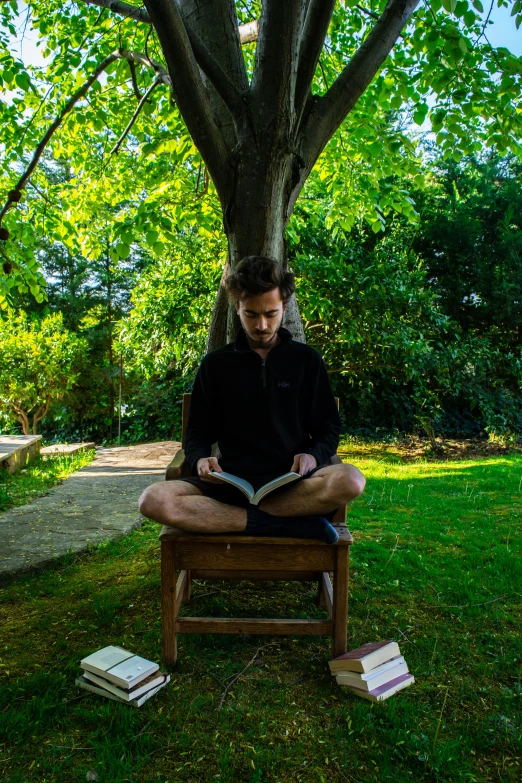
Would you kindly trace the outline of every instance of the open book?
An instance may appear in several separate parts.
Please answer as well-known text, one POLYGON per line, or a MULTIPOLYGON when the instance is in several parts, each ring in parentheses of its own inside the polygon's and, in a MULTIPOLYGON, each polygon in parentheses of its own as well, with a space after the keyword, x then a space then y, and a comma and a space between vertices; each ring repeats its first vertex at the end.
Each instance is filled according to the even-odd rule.
POLYGON ((280 476, 264 485, 256 492, 251 484, 246 480, 232 474, 224 472, 220 473, 211 471, 210 475, 236 487, 249 499, 252 505, 257 505, 267 495, 278 488, 301 478, 300 473, 290 472, 280 476))

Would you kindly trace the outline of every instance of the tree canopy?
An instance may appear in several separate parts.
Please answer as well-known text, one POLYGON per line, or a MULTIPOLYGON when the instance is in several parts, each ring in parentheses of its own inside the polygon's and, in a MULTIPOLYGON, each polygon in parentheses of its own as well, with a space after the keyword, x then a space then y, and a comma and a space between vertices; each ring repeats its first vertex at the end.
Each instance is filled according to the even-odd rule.
MULTIPOLYGON (((38 254, 44 241, 57 241, 93 260, 108 249, 115 264, 139 245, 149 245, 158 257, 174 226, 196 225, 202 235, 219 233, 219 213, 224 220, 232 262, 252 246, 280 258, 282 237, 295 201, 313 170, 303 196, 317 176, 331 191, 330 219, 334 229, 347 232, 362 213, 379 232, 392 211, 417 219, 410 189, 421 180, 418 156, 409 128, 412 121, 425 132, 433 132, 444 156, 455 160, 489 146, 520 155, 521 115, 517 108, 521 87, 521 61, 504 48, 491 46, 488 39, 489 10, 478 0, 437 0, 418 7, 416 0, 392 0, 376 4, 295 0, 291 3, 175 0, 150 0, 143 8, 114 0, 90 0, 76 4, 30 0, 21 19, 16 1, 1 3, 0 80, 12 93, 1 105, 1 139, 5 166, 1 179, 3 191, 14 196, 1 228, 10 235, 2 244, 5 274, 0 276, 1 295, 8 296, 12 288, 28 286, 37 297, 42 281, 38 271, 38 254), (48 66, 28 67, 11 51, 10 40, 21 20, 37 33, 48 66), (47 161, 36 168, 35 152, 47 161), (397 173, 407 174, 396 187, 397 173)), ((518 26, 522 17, 521 1, 507 2, 518 26)))
POLYGON ((34 319, 30 320, 24 312, 8 312, 6 318, 0 318, 0 401, 3 406, 3 411, 20 422, 24 434, 37 433, 38 425, 48 413, 51 402, 62 399, 73 386, 78 376, 80 360, 85 356, 86 345, 84 340, 64 328, 61 314, 48 315, 40 322, 34 319))

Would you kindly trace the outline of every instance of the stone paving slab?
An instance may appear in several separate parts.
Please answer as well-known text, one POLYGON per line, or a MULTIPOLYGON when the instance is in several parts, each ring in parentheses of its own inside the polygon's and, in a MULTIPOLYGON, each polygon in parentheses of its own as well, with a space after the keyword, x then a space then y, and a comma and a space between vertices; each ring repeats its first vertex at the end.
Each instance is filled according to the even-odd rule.
POLYGON ((143 520, 137 509, 137 501, 142 491, 150 484, 163 479, 165 469, 180 446, 177 442, 168 441, 129 447, 98 449, 94 462, 70 476, 65 482, 31 503, 0 514, 0 582, 19 572, 41 568, 69 552, 80 553, 101 542, 122 536, 140 526, 143 520))
POLYGON ((55 444, 45 447, 40 450, 40 454, 42 455, 63 454, 70 455, 88 450, 96 449, 95 442, 86 442, 84 443, 60 444, 55 444))

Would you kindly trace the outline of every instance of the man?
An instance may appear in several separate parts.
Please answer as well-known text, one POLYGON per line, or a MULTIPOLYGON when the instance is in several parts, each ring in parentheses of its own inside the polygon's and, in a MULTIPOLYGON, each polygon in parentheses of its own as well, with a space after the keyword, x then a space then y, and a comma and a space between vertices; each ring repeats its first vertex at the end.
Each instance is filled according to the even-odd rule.
POLYGON ((139 501, 140 513, 161 523, 198 533, 244 533, 252 535, 279 535, 317 539, 334 544, 339 537, 329 520, 337 507, 357 497, 364 489, 365 479, 355 467, 343 464, 329 465, 330 459, 336 452, 340 430, 340 420, 324 363, 316 350, 294 340, 282 324, 286 303, 294 291, 294 275, 278 267, 272 259, 254 256, 242 260, 227 281, 228 293, 234 304, 242 326, 234 342, 205 356, 198 372, 192 394, 184 451, 192 473, 190 478, 154 484, 146 489, 139 501), (258 506, 252 506, 240 490, 213 477, 211 473, 224 471, 244 477, 257 489, 272 479, 290 471, 298 472, 302 478, 269 494, 258 506), (220 458, 211 456, 211 444, 218 442, 220 458))

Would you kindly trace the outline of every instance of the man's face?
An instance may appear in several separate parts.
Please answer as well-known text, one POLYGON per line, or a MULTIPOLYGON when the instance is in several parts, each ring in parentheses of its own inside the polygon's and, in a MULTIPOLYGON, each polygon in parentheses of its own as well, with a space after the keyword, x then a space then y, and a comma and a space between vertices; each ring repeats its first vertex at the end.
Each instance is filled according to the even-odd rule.
POLYGON ((279 287, 265 293, 239 301, 235 306, 242 325, 247 335, 250 347, 254 349, 267 349, 272 348, 277 340, 277 332, 281 326, 284 310, 279 287))

